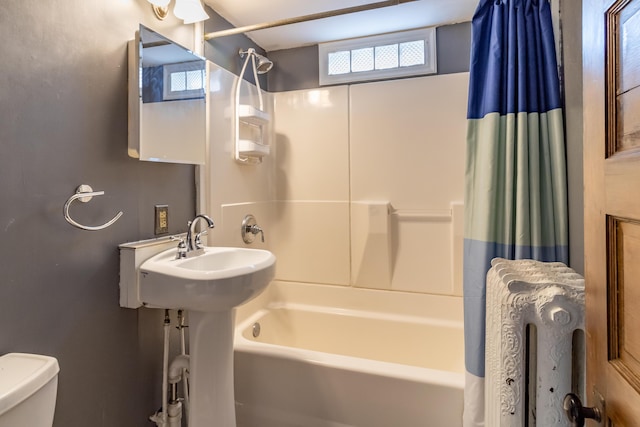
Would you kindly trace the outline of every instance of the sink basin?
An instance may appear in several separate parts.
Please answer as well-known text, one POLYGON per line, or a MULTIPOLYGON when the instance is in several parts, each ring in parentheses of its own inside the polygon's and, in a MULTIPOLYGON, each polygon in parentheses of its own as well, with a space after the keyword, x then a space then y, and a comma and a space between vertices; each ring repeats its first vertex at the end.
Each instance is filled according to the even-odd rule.
POLYGON ((275 256, 269 251, 256 249, 225 247, 205 247, 202 254, 189 258, 175 259, 176 251, 175 247, 160 253, 143 262, 140 268, 140 299, 148 307, 191 310, 207 312, 229 310, 250 300, 260 294, 275 276, 275 256))

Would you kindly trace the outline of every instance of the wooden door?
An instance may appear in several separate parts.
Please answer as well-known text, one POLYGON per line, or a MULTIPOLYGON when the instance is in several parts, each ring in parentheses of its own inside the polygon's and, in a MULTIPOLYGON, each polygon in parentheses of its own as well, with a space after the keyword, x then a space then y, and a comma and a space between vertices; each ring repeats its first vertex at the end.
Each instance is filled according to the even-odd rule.
POLYGON ((586 399, 589 406, 600 406, 599 395, 603 397, 605 406, 603 426, 640 426, 640 0, 588 0, 583 2, 583 22, 585 201, 585 269, 586 291, 587 381, 586 399))

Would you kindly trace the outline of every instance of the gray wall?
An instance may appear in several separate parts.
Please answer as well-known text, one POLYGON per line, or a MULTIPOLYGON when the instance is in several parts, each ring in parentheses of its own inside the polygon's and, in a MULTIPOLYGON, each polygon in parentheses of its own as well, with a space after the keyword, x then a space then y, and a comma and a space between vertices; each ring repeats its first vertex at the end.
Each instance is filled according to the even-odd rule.
POLYGON ((156 20, 146 0, 110 1, 65 0, 54 2, 35 0, 3 0, 0 4, 1 71, 0 76, 0 316, 0 353, 27 352, 56 356, 61 368, 54 426, 59 427, 113 426, 123 427, 148 425, 147 417, 160 406, 162 312, 118 308, 119 259, 118 244, 154 236, 154 204, 170 205, 170 233, 185 231, 187 220, 195 214, 194 166, 140 162, 127 156, 127 43, 141 22, 185 44, 193 43, 192 26, 183 26, 173 17, 162 23, 156 20), (86 204, 73 205, 71 211, 78 221, 97 225, 122 210, 125 215, 108 230, 92 232, 75 229, 62 218, 63 204, 83 182, 107 193, 86 204))
MULTIPOLYGON (((268 74, 269 91, 275 92, 315 88, 319 87, 318 45, 305 47, 281 50, 268 52, 268 57, 275 63, 274 67, 268 74)), ((469 71, 469 67, 471 32, 471 22, 441 26, 437 28, 436 38, 437 42, 437 62, 438 74, 445 74, 469 71)))
POLYGON ((583 118, 582 113, 583 107, 582 86, 582 3, 571 0, 560 0, 560 6, 562 59, 563 69, 563 85, 565 101, 565 111, 567 158, 568 188, 569 216, 569 238, 570 266, 579 273, 584 274, 584 208, 583 185, 583 118))
POLYGON ((471 22, 465 22, 456 24, 442 26, 437 28, 436 37, 438 74, 444 74, 464 72, 469 71, 470 66, 471 22))

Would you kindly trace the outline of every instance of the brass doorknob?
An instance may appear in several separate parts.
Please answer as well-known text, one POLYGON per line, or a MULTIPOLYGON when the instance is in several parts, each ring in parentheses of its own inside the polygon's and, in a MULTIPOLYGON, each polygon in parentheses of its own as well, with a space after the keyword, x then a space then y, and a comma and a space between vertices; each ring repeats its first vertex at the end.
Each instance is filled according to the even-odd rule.
POLYGON ((568 419, 572 424, 572 426, 579 427, 583 427, 586 419, 593 419, 598 422, 601 422, 601 418, 600 409, 593 407, 584 407, 579 397, 572 393, 568 393, 563 400, 563 407, 568 419))

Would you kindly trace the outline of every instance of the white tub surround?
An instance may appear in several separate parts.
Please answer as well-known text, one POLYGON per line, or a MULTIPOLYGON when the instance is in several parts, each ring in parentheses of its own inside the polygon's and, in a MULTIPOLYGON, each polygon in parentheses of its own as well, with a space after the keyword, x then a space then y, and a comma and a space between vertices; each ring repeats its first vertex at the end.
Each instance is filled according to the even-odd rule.
MULTIPOLYGON (((213 67, 210 84, 215 94, 210 105, 209 159, 201 177, 200 200, 217 220, 209 242, 221 246, 244 246, 239 232, 244 215, 254 214, 265 233, 266 242, 251 243, 269 250, 278 257, 276 280, 265 295, 237 310, 237 322, 263 320, 263 339, 274 338, 269 342, 254 341, 236 330, 235 353, 236 410, 239 427, 354 427, 461 426, 463 367, 461 294, 462 211, 468 73, 455 74, 276 93, 265 98, 265 111, 272 113, 275 134, 270 153, 259 166, 245 167, 232 160, 231 120, 223 114, 229 103, 230 72, 213 67), (437 358, 460 369, 436 362, 437 358)), ((253 86, 243 84, 243 95, 250 99, 257 94, 253 86)))

